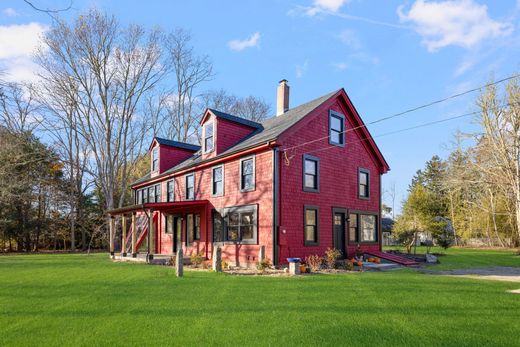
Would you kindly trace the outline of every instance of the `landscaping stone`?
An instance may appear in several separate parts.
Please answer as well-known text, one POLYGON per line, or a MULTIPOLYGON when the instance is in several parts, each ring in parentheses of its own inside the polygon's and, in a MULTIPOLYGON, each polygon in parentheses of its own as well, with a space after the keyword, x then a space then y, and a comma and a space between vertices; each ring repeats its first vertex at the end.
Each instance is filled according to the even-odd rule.
POLYGON ((222 272, 222 251, 221 247, 217 246, 214 250, 212 260, 212 269, 216 272, 222 272))
POLYGON ((182 248, 180 248, 177 250, 176 257, 176 276, 178 277, 182 277, 183 275, 183 269, 184 265, 183 252, 182 248))
POLYGON ((300 262, 290 262, 289 265, 289 274, 292 275, 298 275, 301 273, 300 270, 300 262))
POLYGON ((426 258, 425 258, 427 263, 438 263, 438 259, 437 256, 436 256, 432 254, 426 254, 426 258))

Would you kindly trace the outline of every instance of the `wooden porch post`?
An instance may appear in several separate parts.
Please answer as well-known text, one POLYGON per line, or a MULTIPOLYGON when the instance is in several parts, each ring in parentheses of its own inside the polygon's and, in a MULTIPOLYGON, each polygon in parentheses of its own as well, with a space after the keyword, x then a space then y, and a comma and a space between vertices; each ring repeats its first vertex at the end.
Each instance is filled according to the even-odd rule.
POLYGON ((114 216, 110 216, 109 229, 109 237, 110 249, 110 253, 113 257, 114 253, 114 231, 115 227, 114 222, 114 216))
POLYGON ((155 227, 153 221, 153 215, 154 211, 153 210, 149 210, 149 216, 148 237, 148 253, 147 255, 148 261, 153 260, 154 240, 155 227))
POLYGON ((136 221, 136 214, 134 211, 132 214, 131 226, 132 228, 132 257, 134 257, 135 258, 137 253, 136 246, 137 237, 136 234, 137 230, 136 221))
POLYGON ((123 214, 122 217, 122 235, 121 252, 122 256, 126 257, 126 243, 127 225, 127 218, 125 214, 123 214))

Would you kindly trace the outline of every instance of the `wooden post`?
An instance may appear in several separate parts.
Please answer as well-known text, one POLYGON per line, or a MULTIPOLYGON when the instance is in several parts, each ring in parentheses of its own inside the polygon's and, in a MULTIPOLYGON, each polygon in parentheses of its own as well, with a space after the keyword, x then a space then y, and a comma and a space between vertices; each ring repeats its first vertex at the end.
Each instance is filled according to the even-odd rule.
POLYGON ((155 241, 154 242, 155 226, 153 221, 153 217, 154 211, 150 209, 149 213, 149 217, 148 236, 148 255, 147 253, 148 263, 149 261, 150 263, 153 258, 154 249, 154 245, 155 241))
POLYGON ((137 254, 136 245, 137 237, 136 232, 137 234, 136 217, 136 212, 132 213, 131 228, 132 226, 132 257, 134 257, 135 258, 137 254))
POLYGON ((121 249, 121 253, 123 257, 126 257, 126 245, 127 227, 127 219, 125 214, 123 214, 122 217, 122 238, 121 249))
POLYGON ((109 229, 109 237, 110 249, 110 253, 113 257, 114 253, 114 230, 115 232, 114 217, 112 216, 110 216, 109 229))
POLYGON ((176 254, 176 276, 178 277, 182 277, 183 275, 183 262, 184 260, 182 247, 180 248, 179 248, 176 254))

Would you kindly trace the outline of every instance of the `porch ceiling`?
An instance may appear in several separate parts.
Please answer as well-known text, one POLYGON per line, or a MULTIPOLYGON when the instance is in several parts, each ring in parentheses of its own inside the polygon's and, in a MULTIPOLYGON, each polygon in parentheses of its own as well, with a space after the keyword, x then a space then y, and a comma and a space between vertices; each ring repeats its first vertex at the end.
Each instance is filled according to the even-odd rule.
POLYGON ((207 200, 195 200, 191 201, 183 201, 169 202, 149 203, 134 205, 127 206, 106 211, 108 215, 113 216, 125 214, 129 214, 133 212, 137 212, 147 210, 161 211, 175 209, 173 208, 194 207, 205 206, 210 202, 207 200))

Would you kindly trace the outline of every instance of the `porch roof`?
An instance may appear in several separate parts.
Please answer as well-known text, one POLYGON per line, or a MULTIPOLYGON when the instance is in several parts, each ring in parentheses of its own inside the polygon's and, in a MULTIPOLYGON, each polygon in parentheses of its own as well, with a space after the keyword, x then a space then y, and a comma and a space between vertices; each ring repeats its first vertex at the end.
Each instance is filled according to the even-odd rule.
POLYGON ((189 201, 162 202, 156 203, 147 203, 135 205, 131 205, 119 208, 108 210, 107 214, 112 216, 132 213, 133 212, 148 210, 160 211, 169 210, 175 208, 203 206, 207 205, 210 202, 207 200, 193 200, 189 201))

